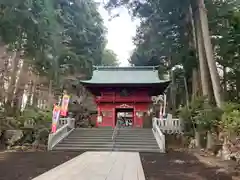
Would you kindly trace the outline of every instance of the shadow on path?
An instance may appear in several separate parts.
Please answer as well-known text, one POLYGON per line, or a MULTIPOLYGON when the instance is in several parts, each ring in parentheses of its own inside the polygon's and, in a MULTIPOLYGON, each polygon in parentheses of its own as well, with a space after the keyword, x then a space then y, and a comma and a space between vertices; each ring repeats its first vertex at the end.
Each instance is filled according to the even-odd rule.
POLYGON ((147 180, 232 180, 232 177, 223 172, 224 171, 218 170, 221 168, 215 168, 209 167, 202 163, 193 155, 183 152, 174 152, 174 151, 166 154, 156 153, 140 153, 142 163, 146 179, 147 180))
POLYGON ((39 175, 65 162, 81 154, 83 152, 21 152, 1 153, 0 151, 0 180, 30 180, 39 175))

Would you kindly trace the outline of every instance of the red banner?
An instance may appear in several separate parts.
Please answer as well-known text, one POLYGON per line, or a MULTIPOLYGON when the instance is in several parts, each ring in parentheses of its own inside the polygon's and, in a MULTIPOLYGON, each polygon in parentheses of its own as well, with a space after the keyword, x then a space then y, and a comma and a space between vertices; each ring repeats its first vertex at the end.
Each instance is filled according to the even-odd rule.
POLYGON ((61 110, 61 114, 60 112, 61 116, 62 116, 66 117, 67 115, 68 110, 68 106, 70 98, 70 96, 68 95, 64 95, 62 101, 61 110))
POLYGON ((61 110, 59 106, 55 105, 54 106, 52 120, 52 133, 55 133, 57 128, 57 124, 59 119, 60 114, 60 110, 61 110))

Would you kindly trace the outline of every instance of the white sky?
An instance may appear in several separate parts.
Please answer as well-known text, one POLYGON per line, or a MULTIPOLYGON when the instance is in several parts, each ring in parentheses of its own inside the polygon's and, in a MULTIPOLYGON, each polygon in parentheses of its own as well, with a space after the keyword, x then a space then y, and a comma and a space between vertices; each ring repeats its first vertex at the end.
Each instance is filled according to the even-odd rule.
MULTIPOLYGON (((133 22, 131 18, 126 9, 119 9, 114 12, 118 12, 121 15, 118 17, 116 17, 109 21, 110 17, 107 11, 101 6, 100 5, 99 10, 99 11, 101 15, 104 20, 104 23, 108 31, 107 37, 108 41, 107 48, 112 50, 116 53, 121 66, 129 66, 128 60, 134 48, 132 41, 133 36, 135 36, 136 31, 136 27, 138 23, 137 21, 133 22)), ((98 2, 101 0, 96 0, 94 1, 98 2)))

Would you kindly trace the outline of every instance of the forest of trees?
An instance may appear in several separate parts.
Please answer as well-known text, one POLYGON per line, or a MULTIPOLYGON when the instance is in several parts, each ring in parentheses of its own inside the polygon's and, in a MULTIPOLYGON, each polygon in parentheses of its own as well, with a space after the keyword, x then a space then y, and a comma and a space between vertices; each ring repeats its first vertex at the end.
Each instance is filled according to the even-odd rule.
MULTIPOLYGON (((74 85, 82 78, 87 78, 91 75, 92 65, 110 65, 117 66, 118 62, 115 54, 106 48, 107 41, 106 36, 107 31, 103 24, 103 20, 98 11, 98 4, 93 0, 82 1, 76 0, 24 0, 20 1, 10 0, 2 0, 0 4, 0 102, 1 107, 0 116, 0 138, 3 131, 14 128, 18 129, 22 127, 26 119, 33 118, 38 126, 38 120, 51 122, 51 111, 54 103, 56 103, 64 89, 77 92, 74 85)), ((34 129, 40 129, 37 125, 34 129)), ((49 122, 47 126, 49 130, 49 122)), ((40 125, 44 122, 39 122, 40 125)))
POLYGON ((134 43, 136 47, 129 61, 132 65, 139 66, 145 66, 150 65, 159 66, 159 72, 160 76, 167 75, 171 78, 171 84, 168 90, 168 108, 175 116, 180 117, 185 121, 186 127, 186 131, 192 131, 197 141, 197 146, 200 146, 200 139, 199 133, 203 132, 207 134, 208 141, 207 145, 210 149, 212 145, 212 135, 221 133, 225 135, 224 138, 225 142, 229 136, 239 136, 240 130, 240 72, 239 68, 240 58, 240 4, 238 0, 151 0, 142 1, 126 0, 109 0, 105 7, 111 10, 115 8, 124 7, 128 9, 133 18, 138 18, 141 22, 137 30, 137 34, 134 38, 134 43))
POLYGON ((3 1, 0 3, 1 11, 0 17, 1 63, 1 95, 2 103, 9 106, 20 106, 22 94, 26 92, 27 96, 33 96, 31 102, 35 106, 40 105, 37 102, 39 99, 43 101, 49 99, 48 97, 41 97, 41 91, 47 90, 47 96, 52 95, 53 91, 57 93, 64 83, 65 79, 69 80, 68 77, 81 78, 91 74, 92 65, 118 65, 116 55, 111 51, 106 48, 107 41, 106 38, 106 29, 103 24, 103 20, 98 12, 97 4, 93 0, 85 1, 77 1, 57 0, 50 2, 46 0, 22 1, 17 3, 12 0, 8 1, 3 1))

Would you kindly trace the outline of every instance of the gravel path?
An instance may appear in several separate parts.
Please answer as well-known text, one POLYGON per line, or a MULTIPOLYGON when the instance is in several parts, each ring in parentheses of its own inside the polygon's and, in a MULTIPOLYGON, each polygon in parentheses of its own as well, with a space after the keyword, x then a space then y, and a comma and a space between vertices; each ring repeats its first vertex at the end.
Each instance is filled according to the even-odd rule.
POLYGON ((166 154, 154 153, 140 153, 142 163, 146 179, 147 180, 232 180, 232 177, 224 172, 223 169, 217 168, 213 168, 209 167, 202 163, 194 156, 190 154, 182 152, 170 152, 166 154))
MULTIPOLYGON (((156 153, 140 153, 142 163, 146 179, 147 180, 232 180, 232 177, 224 172, 222 169, 209 167, 199 161, 195 156, 182 152, 170 152, 166 154, 156 153)), ((1 153, 0 151, 0 180, 30 180, 39 175, 79 155, 83 152, 23 152, 1 153)))
POLYGON ((8 153, 4 152, 0 153, 0 180, 30 180, 39 175, 65 162, 75 157, 80 154, 82 153, 80 152, 14 152, 8 153))

